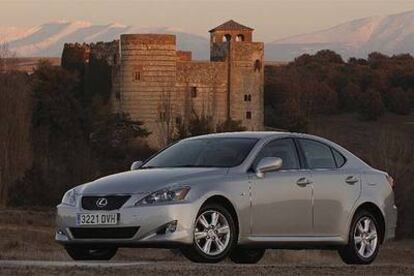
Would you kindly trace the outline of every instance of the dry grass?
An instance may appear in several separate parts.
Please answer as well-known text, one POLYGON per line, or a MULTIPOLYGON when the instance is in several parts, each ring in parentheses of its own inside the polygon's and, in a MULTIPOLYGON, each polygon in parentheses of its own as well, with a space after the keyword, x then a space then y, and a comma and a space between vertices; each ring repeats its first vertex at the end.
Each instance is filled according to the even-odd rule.
MULTIPOLYGON (((0 260, 57 260, 66 261, 70 260, 61 246, 54 242, 54 210, 48 210, 28 211, 26 210, 0 210, 0 260)), ((269 250, 261 263, 264 264, 310 264, 308 263, 323 265, 342 264, 335 251, 305 250, 296 251, 284 250, 269 250)), ((169 250, 153 249, 121 249, 115 258, 116 261, 162 261, 166 262, 175 261, 185 261, 183 257, 173 253, 169 250)), ((378 259, 378 263, 395 263, 410 264, 414 263, 414 241, 401 241, 386 244, 381 252, 378 259)))

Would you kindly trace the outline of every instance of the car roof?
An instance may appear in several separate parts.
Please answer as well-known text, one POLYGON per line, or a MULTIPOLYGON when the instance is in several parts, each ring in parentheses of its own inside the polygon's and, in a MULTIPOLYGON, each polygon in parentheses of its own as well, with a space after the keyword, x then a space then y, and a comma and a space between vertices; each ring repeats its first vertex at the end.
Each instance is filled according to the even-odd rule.
POLYGON ((242 131, 238 132, 231 132, 215 133, 196 136, 184 139, 184 140, 188 140, 204 138, 243 138, 264 139, 268 138, 289 137, 306 138, 316 140, 330 144, 334 144, 333 142, 321 137, 309 134, 301 133, 290 132, 280 131, 242 131))
POLYGON ((215 133, 197 136, 192 137, 187 139, 211 138, 253 138, 260 139, 270 137, 291 135, 295 133, 288 132, 270 131, 242 131, 240 132, 231 132, 215 133))

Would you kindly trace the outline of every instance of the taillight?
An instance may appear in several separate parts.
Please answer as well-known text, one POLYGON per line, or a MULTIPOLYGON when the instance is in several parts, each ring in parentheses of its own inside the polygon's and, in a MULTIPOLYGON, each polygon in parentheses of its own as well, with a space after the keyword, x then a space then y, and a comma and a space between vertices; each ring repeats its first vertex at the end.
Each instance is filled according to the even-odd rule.
POLYGON ((391 176, 387 175, 386 174, 386 178, 388 182, 392 189, 393 189, 395 184, 394 181, 394 180, 391 176))

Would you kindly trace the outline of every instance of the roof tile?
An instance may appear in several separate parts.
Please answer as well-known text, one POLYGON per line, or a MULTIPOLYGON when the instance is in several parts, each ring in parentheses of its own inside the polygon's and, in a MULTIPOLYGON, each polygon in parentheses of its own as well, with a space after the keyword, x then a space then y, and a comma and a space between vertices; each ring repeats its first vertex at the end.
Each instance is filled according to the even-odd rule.
POLYGON ((246 30, 251 31, 255 30, 251 28, 243 25, 234 21, 235 20, 230 20, 220 25, 215 28, 212 29, 208 32, 212 32, 220 30, 226 31, 237 30, 246 30))

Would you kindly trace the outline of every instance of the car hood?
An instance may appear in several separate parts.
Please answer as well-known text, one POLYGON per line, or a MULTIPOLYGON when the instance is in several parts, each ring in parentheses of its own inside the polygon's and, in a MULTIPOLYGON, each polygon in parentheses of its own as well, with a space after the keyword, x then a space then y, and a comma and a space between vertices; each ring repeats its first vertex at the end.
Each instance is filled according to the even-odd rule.
POLYGON ((228 169, 224 168, 155 168, 151 169, 146 169, 124 172, 104 177, 78 187, 78 191, 82 194, 136 194, 152 192, 167 186, 176 184, 191 185, 196 178, 211 177, 219 175, 225 175, 228 169))

